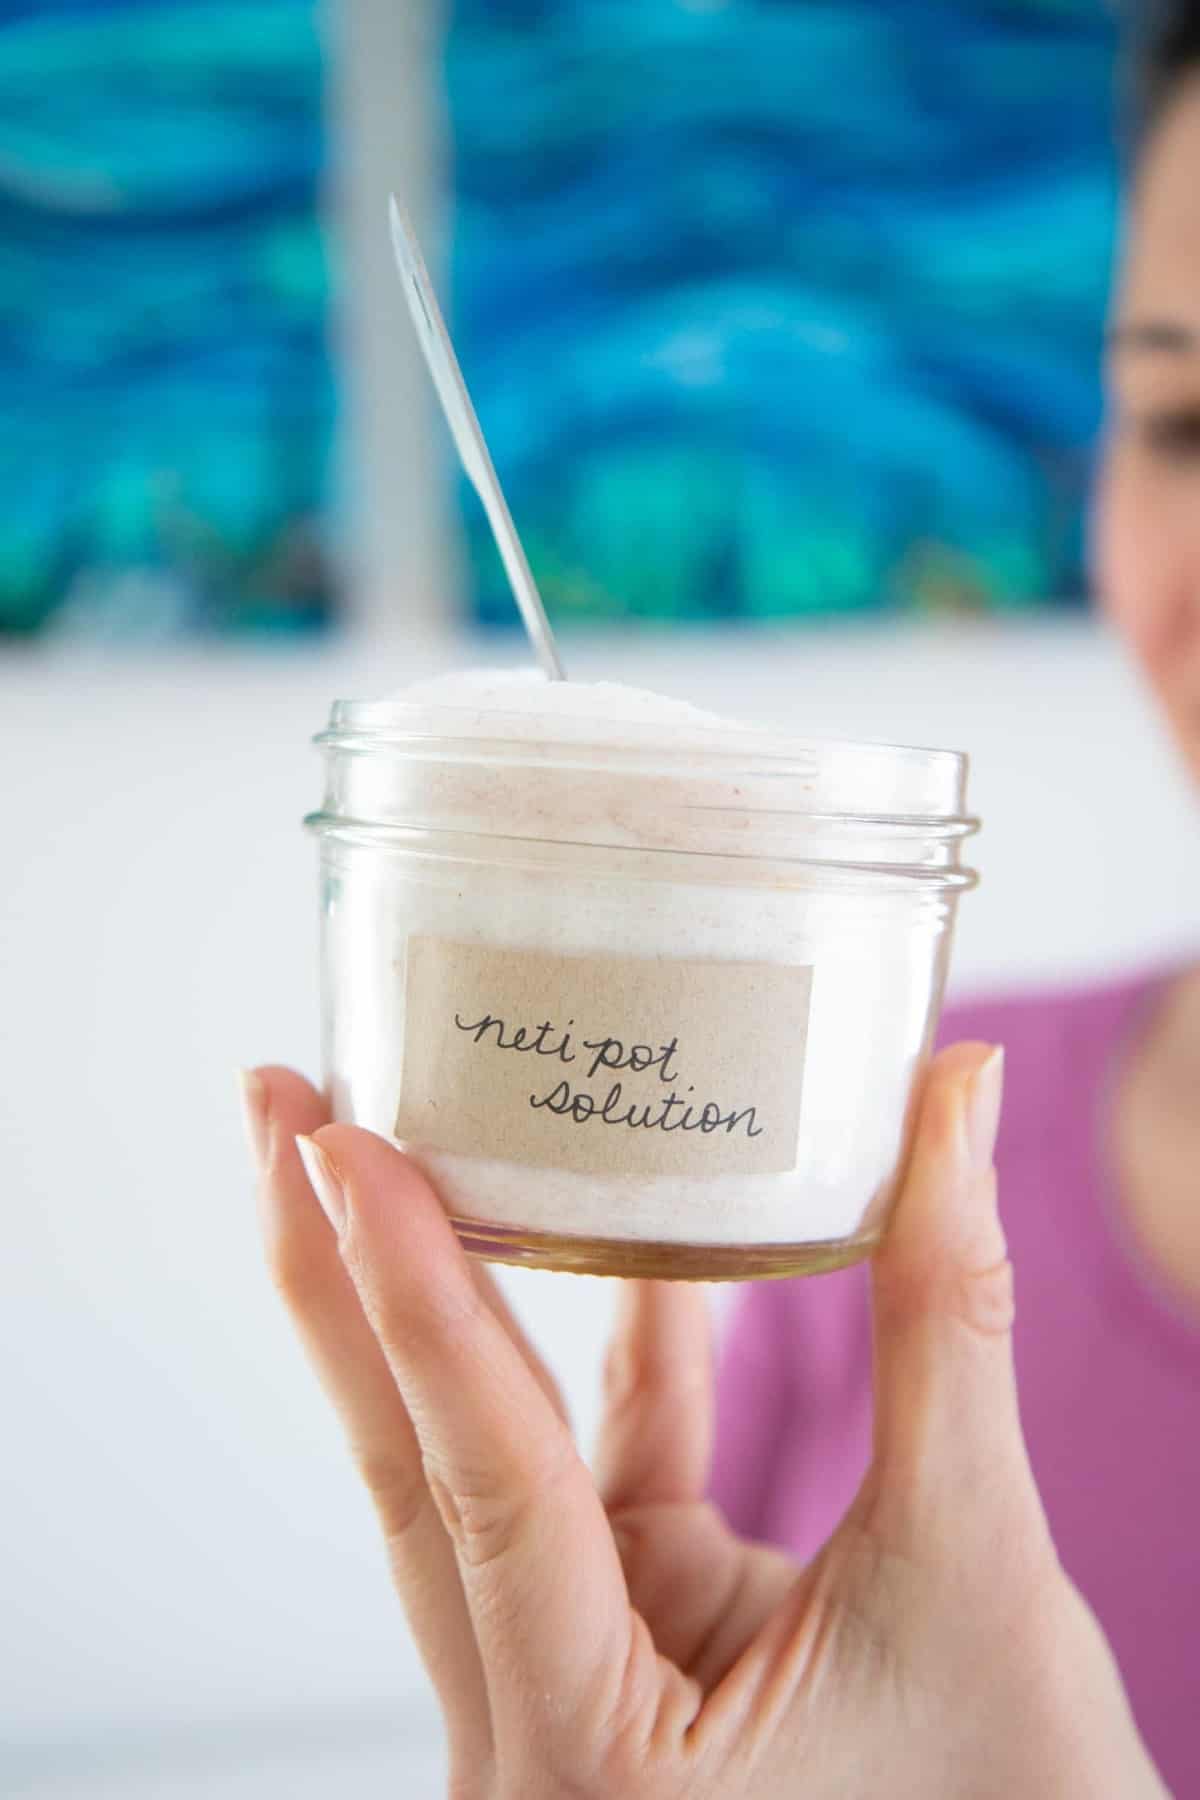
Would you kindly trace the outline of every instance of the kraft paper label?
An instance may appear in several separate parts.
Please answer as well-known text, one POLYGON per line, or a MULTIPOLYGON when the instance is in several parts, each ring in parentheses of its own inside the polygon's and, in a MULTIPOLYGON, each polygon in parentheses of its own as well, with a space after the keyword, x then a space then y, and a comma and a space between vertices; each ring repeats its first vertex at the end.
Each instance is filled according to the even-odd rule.
POLYGON ((584 1173, 698 1177, 786 1172, 796 1165, 812 969, 806 966, 542 953, 416 935, 408 940, 403 1077, 395 1135, 411 1145, 584 1173))

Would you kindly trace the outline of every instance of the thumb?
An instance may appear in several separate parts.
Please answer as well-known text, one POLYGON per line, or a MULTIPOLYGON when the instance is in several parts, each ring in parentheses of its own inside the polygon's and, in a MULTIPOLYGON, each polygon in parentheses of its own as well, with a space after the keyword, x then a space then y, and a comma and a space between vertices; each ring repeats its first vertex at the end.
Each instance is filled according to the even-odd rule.
POLYGON ((1011 1340, 1013 1309, 1012 1275, 998 1213, 994 1152, 1003 1087, 1003 1051, 986 1045, 962 1043, 936 1058, 927 1077, 907 1174, 872 1274, 875 1351, 875 1448, 871 1485, 874 1503, 914 1546, 932 1530, 938 1542, 958 1541, 964 1500, 973 1507, 998 1492, 1009 1507, 1016 1490, 1040 1512, 1020 1428, 1011 1340), (956 1529, 946 1535, 950 1515, 956 1529))

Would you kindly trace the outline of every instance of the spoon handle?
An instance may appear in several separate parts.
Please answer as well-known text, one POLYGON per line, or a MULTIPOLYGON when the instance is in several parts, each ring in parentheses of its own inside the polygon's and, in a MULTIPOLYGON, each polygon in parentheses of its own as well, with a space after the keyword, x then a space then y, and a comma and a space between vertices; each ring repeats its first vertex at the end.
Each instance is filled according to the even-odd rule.
POLYGON ((465 471, 482 502, 528 634, 546 676, 552 680, 565 680, 565 672, 545 610, 502 490, 412 226, 394 194, 389 203, 391 238, 396 262, 417 335, 465 471))

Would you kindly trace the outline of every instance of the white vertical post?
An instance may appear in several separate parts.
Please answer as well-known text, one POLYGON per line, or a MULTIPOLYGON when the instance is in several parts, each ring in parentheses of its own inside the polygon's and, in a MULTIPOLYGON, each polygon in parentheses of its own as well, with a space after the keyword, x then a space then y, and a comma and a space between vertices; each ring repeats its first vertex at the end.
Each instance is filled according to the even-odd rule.
POLYGON ((388 194, 401 193, 438 271, 439 234, 436 227, 442 170, 438 67, 444 24, 442 0, 334 0, 331 7, 329 121, 333 142, 330 198, 341 259, 341 313, 336 327, 346 448, 344 510, 349 541, 351 626, 359 637, 424 640, 449 634, 458 620, 458 588, 446 474, 448 452, 435 418, 434 401, 397 284, 388 231, 388 194))

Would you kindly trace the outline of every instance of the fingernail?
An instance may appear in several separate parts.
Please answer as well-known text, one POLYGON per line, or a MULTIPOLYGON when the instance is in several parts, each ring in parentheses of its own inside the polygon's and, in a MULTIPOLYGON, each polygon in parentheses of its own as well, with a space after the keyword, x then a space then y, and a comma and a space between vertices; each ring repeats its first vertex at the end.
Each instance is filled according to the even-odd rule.
POLYGON ((341 1181, 333 1164, 316 1142, 307 1136, 297 1136, 295 1140, 303 1164, 313 1189, 335 1232, 340 1235, 345 1221, 346 1209, 341 1181))
POLYGON ((253 1070, 239 1069, 237 1074, 247 1141, 255 1162, 261 1167, 266 1166, 270 1145, 270 1127, 267 1090, 259 1076, 253 1070))
POLYGON ((1003 1094, 1004 1066, 1004 1049, 997 1046, 977 1071, 972 1081, 967 1101, 966 1122, 968 1152, 972 1171, 977 1174, 985 1173, 993 1161, 1003 1094))

